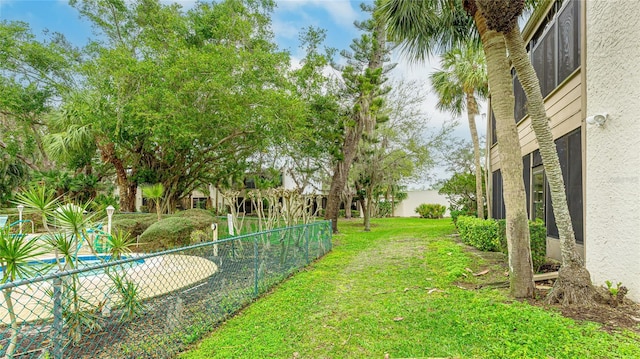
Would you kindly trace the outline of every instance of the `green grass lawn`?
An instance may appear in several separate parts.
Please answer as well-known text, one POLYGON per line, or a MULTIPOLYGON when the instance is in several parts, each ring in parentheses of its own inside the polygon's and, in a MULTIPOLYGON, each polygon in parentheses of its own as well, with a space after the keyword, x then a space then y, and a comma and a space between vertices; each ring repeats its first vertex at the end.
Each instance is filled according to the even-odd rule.
POLYGON ((549 311, 510 299, 500 290, 464 290, 452 283, 461 280, 466 267, 479 268, 478 257, 469 254, 448 235, 454 232, 450 220, 400 219, 374 220, 371 233, 363 233, 361 221, 340 222, 341 235, 334 236, 335 247, 332 252, 306 270, 295 275, 220 327, 194 349, 181 355, 183 359, 206 358, 383 358, 386 352, 393 358, 413 358, 436 357, 470 358, 640 358, 640 337, 627 331, 612 335, 600 330, 597 324, 576 322, 549 311))

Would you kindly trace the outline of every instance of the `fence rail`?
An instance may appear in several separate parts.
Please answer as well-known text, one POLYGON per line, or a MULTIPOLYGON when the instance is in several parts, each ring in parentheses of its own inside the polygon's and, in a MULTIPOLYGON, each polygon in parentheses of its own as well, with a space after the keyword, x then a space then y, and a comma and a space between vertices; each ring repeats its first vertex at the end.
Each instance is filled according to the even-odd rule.
POLYGON ((0 285, 0 356, 11 358, 172 358, 187 346, 199 339, 218 323, 234 313, 290 274, 331 250, 331 222, 322 221, 308 224, 243 235, 145 255, 134 255, 115 261, 86 257, 78 260, 86 266, 78 269, 45 273, 51 266, 33 263, 42 267, 39 275, 0 285))

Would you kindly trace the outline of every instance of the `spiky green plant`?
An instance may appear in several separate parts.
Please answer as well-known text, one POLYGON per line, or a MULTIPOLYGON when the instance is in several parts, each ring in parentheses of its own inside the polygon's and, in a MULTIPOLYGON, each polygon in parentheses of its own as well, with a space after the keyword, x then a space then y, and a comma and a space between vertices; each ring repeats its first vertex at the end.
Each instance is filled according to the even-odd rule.
MULTIPOLYGON (((87 229, 91 227, 93 218, 98 214, 96 213, 89 213, 87 210, 91 203, 87 201, 87 203, 80 205, 69 203, 63 205, 59 207, 53 212, 53 216, 56 220, 57 225, 64 231, 68 232, 75 241, 76 251, 74 256, 77 257, 77 253, 81 246, 83 239, 88 237, 87 229)), ((87 241, 88 245, 95 254, 92 244, 87 241)))
POLYGON ((16 195, 15 203, 24 205, 28 212, 38 213, 42 219, 42 223, 45 230, 49 232, 48 222, 47 218, 52 215, 54 208, 58 206, 60 197, 56 197, 54 191, 44 186, 35 186, 30 188, 23 192, 16 195))
POLYGON ((107 246, 111 255, 111 260, 117 260, 121 259, 123 255, 131 254, 132 250, 132 246, 135 245, 135 238, 131 237, 129 232, 121 231, 115 231, 112 235, 108 235, 107 240, 107 246))
POLYGON ((138 284, 126 278, 124 274, 122 275, 115 274, 110 276, 116 289, 121 298, 121 305, 123 309, 120 319, 122 321, 128 321, 133 319, 140 315, 144 311, 145 307, 140 299, 140 292, 138 284))
MULTIPOLYGON (((36 272, 30 262, 34 260, 37 256, 45 253, 37 244, 38 238, 32 238, 28 239, 23 236, 14 236, 9 233, 8 229, 0 229, 0 266, 2 269, 2 276, 1 283, 4 284, 20 278, 24 278, 34 276, 36 272)), ((10 320, 10 331, 11 333, 6 351, 6 358, 13 358, 17 343, 18 330, 16 314, 13 305, 12 296, 11 298, 13 288, 4 288, 3 294, 10 320)))

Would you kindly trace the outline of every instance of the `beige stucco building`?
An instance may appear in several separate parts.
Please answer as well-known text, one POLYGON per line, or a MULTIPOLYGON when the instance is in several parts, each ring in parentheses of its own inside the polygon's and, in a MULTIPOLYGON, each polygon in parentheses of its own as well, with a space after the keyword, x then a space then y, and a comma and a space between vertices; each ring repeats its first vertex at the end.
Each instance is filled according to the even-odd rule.
MULTIPOLYGON (((540 82, 564 176, 569 207, 572 217, 578 246, 585 259, 595 285, 602 285, 607 280, 621 282, 629 288, 629 297, 640 302, 640 68, 638 60, 640 56, 640 6, 634 0, 548 0, 535 12, 522 31, 540 82)), ((559 241, 544 171, 538 150, 538 146, 526 112, 526 97, 514 75, 515 113, 521 145, 524 169, 523 178, 527 194, 530 219, 541 218, 547 225, 547 255, 559 259, 559 241)), ((490 211, 493 218, 504 218, 500 165, 493 118, 489 116, 489 135, 488 166, 490 173, 490 211)))

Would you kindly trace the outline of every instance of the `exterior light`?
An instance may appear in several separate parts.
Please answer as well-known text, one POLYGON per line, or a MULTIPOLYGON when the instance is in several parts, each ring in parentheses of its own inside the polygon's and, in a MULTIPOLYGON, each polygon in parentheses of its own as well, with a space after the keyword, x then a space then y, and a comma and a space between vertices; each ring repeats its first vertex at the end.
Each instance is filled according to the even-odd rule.
POLYGON ((112 222, 112 217, 114 213, 115 209, 112 205, 109 205, 106 209, 107 214, 108 218, 107 232, 110 236, 111 232, 112 222))
POLYGON ((23 211, 25 206, 21 204, 20 203, 17 207, 19 215, 19 233, 22 234, 22 229, 23 211))
POLYGON ((608 119, 608 114, 606 113, 600 113, 602 114, 597 114, 586 118, 586 123, 590 125, 595 125, 599 127, 602 127, 608 119))

